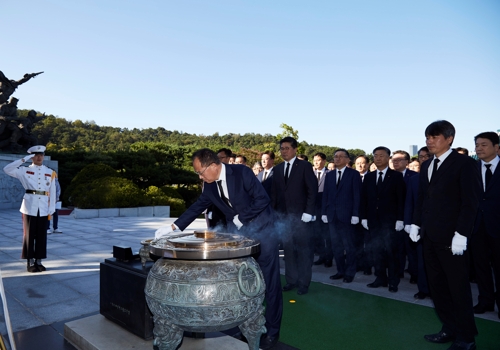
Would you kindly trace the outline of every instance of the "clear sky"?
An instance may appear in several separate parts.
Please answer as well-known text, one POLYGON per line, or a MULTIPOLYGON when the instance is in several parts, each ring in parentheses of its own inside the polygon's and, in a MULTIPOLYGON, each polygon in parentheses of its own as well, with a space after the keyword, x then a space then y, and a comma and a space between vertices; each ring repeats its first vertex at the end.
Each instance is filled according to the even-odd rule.
POLYGON ((3 32, 0 68, 8 78, 18 80, 25 73, 46 72, 19 87, 14 95, 20 99, 19 107, 49 113, 70 120, 95 121, 97 125, 132 128, 162 127, 193 134, 262 133, 278 134, 282 122, 299 131, 299 140, 311 143, 370 151, 377 146, 408 150, 410 144, 425 145, 424 131, 429 122, 445 118, 455 125, 457 133, 454 145, 474 149, 473 137, 479 132, 500 130, 500 0, 418 0, 355 0, 301 1, 285 0, 211 1, 56 0, 4 0, 0 5, 3 32))

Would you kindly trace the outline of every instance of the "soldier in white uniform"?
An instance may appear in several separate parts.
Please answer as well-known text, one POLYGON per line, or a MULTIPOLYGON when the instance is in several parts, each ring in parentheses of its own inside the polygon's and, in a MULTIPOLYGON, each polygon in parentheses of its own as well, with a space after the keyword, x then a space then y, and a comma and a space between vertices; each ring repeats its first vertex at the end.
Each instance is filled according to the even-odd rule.
POLYGON ((42 259, 46 259, 47 231, 47 225, 48 215, 54 213, 56 202, 56 186, 52 174, 53 170, 43 165, 45 146, 33 146, 27 150, 30 155, 6 165, 4 168, 5 173, 18 179, 26 190, 20 210, 23 215, 23 241, 22 258, 27 260, 27 268, 28 272, 39 272, 47 270, 42 264, 42 259), (32 163, 28 168, 21 165, 32 158, 32 163))

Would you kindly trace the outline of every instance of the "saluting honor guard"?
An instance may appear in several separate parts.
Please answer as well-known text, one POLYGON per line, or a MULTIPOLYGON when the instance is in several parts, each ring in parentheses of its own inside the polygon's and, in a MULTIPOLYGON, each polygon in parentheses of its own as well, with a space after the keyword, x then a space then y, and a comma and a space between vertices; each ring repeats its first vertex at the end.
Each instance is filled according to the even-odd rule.
POLYGON ((23 240, 22 259, 27 259, 27 272, 39 272, 47 270, 42 264, 42 259, 46 259, 47 235, 47 225, 48 215, 55 213, 56 199, 56 186, 54 178, 52 175, 53 170, 48 167, 43 165, 45 146, 36 145, 28 149, 28 155, 9 164, 4 167, 5 173, 18 179, 24 188, 25 192, 21 206, 20 211, 23 215, 23 240), (26 161, 32 159, 32 163, 29 167, 22 166, 26 161))

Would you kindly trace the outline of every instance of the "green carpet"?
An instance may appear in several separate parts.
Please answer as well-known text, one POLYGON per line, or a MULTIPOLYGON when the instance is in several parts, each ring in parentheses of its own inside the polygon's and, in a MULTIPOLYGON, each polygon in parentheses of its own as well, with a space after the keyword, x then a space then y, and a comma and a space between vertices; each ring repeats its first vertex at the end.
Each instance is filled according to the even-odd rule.
MULTIPOLYGON (((441 324, 433 308, 403 302, 313 282, 310 287, 308 295, 299 296, 293 291, 284 293, 284 311, 279 341, 302 350, 335 349, 376 350, 380 349, 401 350, 445 350, 452 344, 433 344, 423 340, 423 335, 438 332, 441 328, 441 324), (290 299, 295 299, 296 303, 290 303, 290 299)), ((477 349, 482 350, 500 350, 500 323, 476 318, 476 323, 479 333, 476 339, 477 349)), ((282 275, 282 282, 284 286, 284 279, 282 275)))

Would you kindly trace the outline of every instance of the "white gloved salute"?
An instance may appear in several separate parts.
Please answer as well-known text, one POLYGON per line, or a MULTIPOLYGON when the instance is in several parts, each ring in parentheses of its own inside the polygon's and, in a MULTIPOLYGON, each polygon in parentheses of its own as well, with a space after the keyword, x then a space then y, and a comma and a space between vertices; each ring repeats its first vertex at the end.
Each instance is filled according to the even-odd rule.
POLYGON ((395 229, 396 231, 400 231, 404 229, 404 222, 402 221, 398 221, 400 220, 396 221, 395 229))
POLYGON ((451 249, 453 255, 463 255, 463 253, 467 248, 467 237, 461 235, 457 232, 456 231, 452 240, 451 249))
POLYGON ((419 226, 412 224, 410 228, 409 236, 410 238, 413 242, 417 242, 420 238, 419 232, 420 228, 419 226))
POLYGON ((359 222, 359 218, 356 216, 352 216, 351 219, 351 224, 354 225, 358 224, 359 222))
POLYGON ((234 215, 233 222, 237 228, 239 230, 243 225, 240 221, 238 217, 240 215, 236 215, 235 217, 234 215))
POLYGON ((327 215, 323 215, 322 214, 321 219, 325 224, 328 223, 327 215))
POLYGON ((171 224, 171 225, 164 226, 156 230, 155 235, 155 239, 158 239, 166 237, 171 235, 175 232, 181 232, 175 224, 171 224))
POLYGON ((362 226, 367 230, 369 230, 368 226, 367 219, 363 219, 361 222, 362 226))
POLYGON ((28 161, 34 157, 36 155, 34 154, 29 154, 25 156, 24 156, 22 160, 23 162, 23 163, 28 161))
POLYGON ((305 213, 303 213, 302 216, 301 220, 306 223, 311 222, 312 218, 312 215, 305 213))

